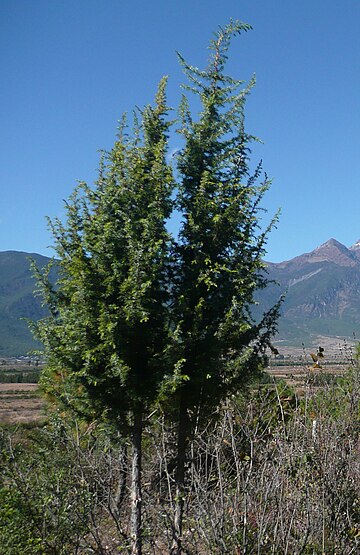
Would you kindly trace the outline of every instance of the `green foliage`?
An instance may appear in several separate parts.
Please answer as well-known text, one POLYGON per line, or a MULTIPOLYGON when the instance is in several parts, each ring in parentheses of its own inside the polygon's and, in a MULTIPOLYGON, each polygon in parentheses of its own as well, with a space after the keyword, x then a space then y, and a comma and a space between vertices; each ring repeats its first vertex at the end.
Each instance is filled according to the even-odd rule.
POLYGON ((170 237, 166 229, 166 222, 172 211, 173 176, 166 160, 168 126, 165 90, 167 78, 163 78, 159 84, 154 107, 147 105, 135 120, 130 136, 124 117, 120 126, 118 139, 110 153, 103 153, 96 186, 92 189, 82 182, 67 202, 67 221, 56 220, 50 224, 56 242, 60 279, 54 288, 49 281, 49 273, 35 270, 44 300, 50 311, 50 317, 33 325, 34 332, 44 345, 46 367, 41 379, 43 389, 60 403, 90 420, 97 418, 108 420, 119 430, 131 436, 133 453, 131 534, 133 552, 141 555, 141 470, 142 430, 145 411, 157 401, 159 388, 168 380, 170 359, 166 352, 170 342, 169 312, 170 237))
POLYGON ((37 277, 44 300, 51 313, 50 317, 33 326, 36 335, 44 343, 47 366, 42 378, 42 387, 65 405, 92 418, 101 415, 123 425, 129 424, 128 416, 141 404, 150 406, 159 396, 163 399, 171 393, 184 390, 189 407, 214 406, 233 390, 237 390, 257 372, 264 360, 263 352, 275 330, 278 307, 271 309, 256 323, 250 314, 256 290, 267 286, 263 260, 267 235, 275 221, 260 229, 261 202, 270 182, 259 166, 251 173, 248 160, 252 138, 244 129, 244 101, 254 85, 254 78, 247 85, 224 74, 231 37, 249 29, 249 25, 232 20, 229 25, 217 32, 210 45, 211 54, 208 67, 203 71, 188 65, 183 58, 179 58, 189 82, 187 88, 198 96, 202 107, 197 119, 192 116, 185 94, 180 107, 180 132, 185 144, 177 157, 176 204, 171 200, 175 186, 171 169, 166 161, 168 123, 165 93, 166 79, 161 80, 154 107, 147 106, 135 120, 130 137, 124 119, 120 126, 118 139, 110 153, 103 153, 95 189, 81 183, 67 203, 67 222, 51 222, 60 269, 60 277, 56 289, 52 287, 47 275, 38 271, 37 277), (175 206, 183 216, 178 240, 170 236, 165 225, 175 206))
POLYGON ((2 369, 0 366, 0 383, 38 383, 40 373, 40 369, 31 367, 28 369, 10 368, 2 369))
POLYGON ((92 508, 95 502, 95 496, 85 481, 81 481, 76 463, 76 451, 64 435, 60 426, 55 425, 50 428, 42 430, 35 429, 28 433, 27 438, 9 437, 3 434, 1 444, 0 472, 2 484, 0 491, 0 553, 8 555, 17 555, 21 553, 25 555, 64 555, 75 552, 81 540, 89 528, 89 521, 92 508))
POLYGON ((16 555, 19 553, 23 553, 27 555, 39 555, 44 553, 41 544, 41 539, 32 535, 31 530, 26 524, 28 523, 28 515, 20 493, 11 491, 7 488, 0 488, 0 537, 1 553, 9 555, 16 555))
POLYGON ((271 309, 255 323, 250 313, 256 290, 267 286, 263 260, 267 235, 275 220, 262 230, 260 226, 261 202, 270 182, 266 175, 262 175, 261 162, 252 173, 249 166, 250 143, 255 138, 245 132, 244 123, 245 101, 255 82, 254 77, 247 85, 224 74, 224 69, 232 36, 249 30, 251 26, 233 20, 224 29, 220 28, 210 45, 211 54, 208 67, 203 71, 191 66, 179 55, 180 61, 189 83, 184 88, 197 96, 202 106, 197 119, 192 116, 187 97, 183 96, 180 112, 181 126, 179 132, 186 143, 178 156, 178 186, 177 207, 184 217, 175 249, 177 279, 174 289, 174 309, 179 357, 183 362, 181 372, 186 379, 181 385, 189 407, 216 407, 220 400, 233 390, 237 390, 257 373, 264 360, 264 349, 275 330, 278 306, 271 309))
POLYGON ((42 387, 64 404, 92 418, 99 414, 125 427, 136 405, 153 402, 167 366, 164 353, 169 342, 168 309, 169 296, 168 285, 170 239, 165 224, 172 210, 171 196, 173 185, 172 172, 165 160, 169 123, 164 120, 167 110, 165 94, 166 78, 160 82, 155 107, 147 106, 141 113, 141 122, 136 120, 130 137, 124 119, 120 126, 118 139, 110 153, 103 153, 96 186, 93 190, 83 183, 78 187, 67 204, 67 220, 65 224, 57 220, 51 224, 56 243, 56 251, 59 258, 60 276, 56 290, 52 287, 46 275, 36 272, 44 299, 51 312, 51 317, 34 325, 35 332, 45 347, 47 366, 42 378, 42 387))
MULTIPOLYGON (((313 418, 321 418, 326 414, 326 418, 339 419, 344 412, 352 415, 354 428, 355 432, 360 432, 360 406, 358 402, 360 396, 359 373, 359 365, 355 365, 349 368, 345 374, 336 378, 330 386, 321 390, 321 395, 316 395, 308 402, 304 408, 307 412, 311 414, 313 418)), ((310 385, 319 385, 320 377, 318 380, 310 376, 310 385)))

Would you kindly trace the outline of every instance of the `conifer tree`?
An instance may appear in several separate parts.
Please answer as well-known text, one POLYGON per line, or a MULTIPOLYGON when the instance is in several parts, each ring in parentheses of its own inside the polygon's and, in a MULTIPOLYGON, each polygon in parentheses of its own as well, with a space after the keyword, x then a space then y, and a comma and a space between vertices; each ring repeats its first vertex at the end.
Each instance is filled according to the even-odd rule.
POLYGON ((264 352, 276 327, 277 306, 256 322, 251 315, 255 292, 267 284, 263 260, 267 235, 274 221, 265 229, 260 228, 261 202, 270 182, 259 164, 251 173, 249 161, 251 137, 245 132, 244 119, 245 100, 255 81, 246 85, 223 74, 232 36, 251 29, 249 25, 232 20, 224 29, 219 29, 210 45, 211 55, 208 67, 203 71, 188 65, 180 55, 180 60, 189 82, 187 89, 199 97, 202 109, 196 118, 192 115, 187 96, 183 96, 180 109, 180 133, 184 145, 177 157, 177 183, 175 187, 171 170, 166 161, 168 126, 165 92, 166 78, 161 81, 154 107, 146 106, 129 137, 124 121, 120 127, 119 137, 111 152, 103 155, 95 188, 80 184, 67 204, 66 223, 56 220, 51 224, 60 271, 58 286, 54 289, 45 274, 37 273, 44 300, 50 310, 50 316, 32 327, 45 348, 46 368, 42 377, 42 387, 64 405, 90 418, 106 419, 131 437, 133 452, 132 492, 132 553, 141 555, 141 439, 145 412, 158 400, 178 426, 175 511, 173 553, 182 553, 182 519, 186 489, 185 467, 188 444, 196 424, 208 417, 228 395, 237 391, 258 372, 265 359, 264 352), (172 195, 177 189, 175 204, 183 219, 178 238, 171 237, 165 225, 173 209, 172 195))
POLYGON ((171 212, 173 179, 166 157, 168 127, 164 77, 159 86, 155 107, 147 106, 141 114, 141 121, 135 123, 132 135, 128 137, 125 122, 121 123, 119 137, 110 153, 103 155, 96 187, 92 189, 83 183, 75 191, 67 205, 67 220, 63 224, 59 219, 51 223, 60 275, 56 290, 52 287, 46 275, 36 272, 45 301, 51 312, 50 317, 34 325, 36 335, 44 345, 46 368, 42 376, 42 387, 64 405, 90 418, 101 418, 111 421, 117 428, 131 437, 133 457, 132 472, 132 513, 131 520, 132 552, 140 555, 141 549, 141 442, 144 413, 154 401, 166 371, 164 353, 169 340, 168 317, 168 255, 170 240, 165 223, 171 212))
POLYGON ((247 85, 223 74, 231 37, 250 29, 249 25, 233 20, 224 29, 220 28, 210 44, 211 55, 208 67, 203 71, 191 66, 180 56, 180 62, 188 79, 185 89, 198 96, 202 109, 196 119, 192 115, 187 97, 183 96, 180 113, 182 123, 180 132, 184 140, 184 147, 178 156, 178 189, 177 206, 183 219, 176 250, 177 281, 173 290, 178 347, 178 358, 181 362, 181 383, 176 394, 178 409, 177 484, 174 553, 181 553, 182 517, 185 494, 185 465, 187 445, 193 431, 195 422, 208 417, 225 397, 238 390, 257 373, 265 359, 264 352, 275 330, 278 307, 263 315, 261 321, 255 322, 251 314, 256 290, 267 285, 263 259, 267 234, 275 220, 264 231, 260 227, 260 203, 270 183, 259 164, 252 173, 249 168, 250 142, 254 139, 244 131, 244 107, 246 98, 254 84, 254 79, 247 85))

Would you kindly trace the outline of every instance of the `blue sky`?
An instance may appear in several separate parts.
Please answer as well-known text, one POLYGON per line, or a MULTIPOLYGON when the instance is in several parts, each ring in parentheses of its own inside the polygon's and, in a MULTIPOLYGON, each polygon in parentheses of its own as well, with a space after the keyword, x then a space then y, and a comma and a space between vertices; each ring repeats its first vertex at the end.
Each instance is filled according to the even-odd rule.
POLYGON ((179 85, 183 80, 175 53, 179 50, 192 65, 205 66, 207 59, 207 45, 213 31, 232 17, 250 23, 254 30, 233 41, 227 72, 237 78, 248 79, 256 72, 257 84, 248 101, 246 112, 247 131, 260 137, 265 143, 254 148, 253 161, 262 158, 265 169, 274 181, 263 203, 270 215, 280 206, 282 211, 278 227, 269 237, 267 260, 281 261, 311 250, 332 236, 348 246, 360 238, 360 167, 359 163, 360 129, 360 1, 355 0, 184 0, 177 2, 166 0, 141 1, 99 0, 1 0, 0 5, 0 67, 2 79, 0 90, 0 185, 1 189, 0 250, 18 250, 52 255, 52 238, 48 231, 45 216, 63 217, 63 202, 71 193, 78 180, 95 180, 100 150, 110 148, 115 138, 117 122, 124 112, 152 101, 158 81, 165 74, 169 75, 169 103, 175 107, 179 98, 179 85))

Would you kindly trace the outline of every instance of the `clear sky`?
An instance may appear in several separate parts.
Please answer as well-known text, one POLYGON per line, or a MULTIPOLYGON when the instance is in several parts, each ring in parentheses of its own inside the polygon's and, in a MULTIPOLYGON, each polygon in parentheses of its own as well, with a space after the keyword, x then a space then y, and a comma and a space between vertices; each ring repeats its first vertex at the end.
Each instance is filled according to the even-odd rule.
POLYGON ((203 67, 207 60, 207 45, 213 31, 232 17, 250 23, 254 30, 233 41, 227 72, 236 78, 248 79, 256 72, 257 84, 248 101, 246 112, 247 131, 260 137, 265 142, 254 150, 254 161, 261 157, 266 170, 274 181, 263 203, 271 215, 280 206, 282 213, 278 227, 269 238, 267 260, 281 261, 311 250, 332 236, 348 246, 360 238, 360 0, 181 0, 0 0, 0 185, 1 189, 0 250, 18 250, 53 255, 45 217, 63 216, 63 202, 71 193, 78 180, 95 180, 99 156, 98 149, 110 149, 115 139, 117 122, 124 112, 152 101, 157 83, 163 74, 169 75, 169 103, 176 106, 179 96, 179 85, 183 79, 175 56, 179 50, 191 64, 203 67))

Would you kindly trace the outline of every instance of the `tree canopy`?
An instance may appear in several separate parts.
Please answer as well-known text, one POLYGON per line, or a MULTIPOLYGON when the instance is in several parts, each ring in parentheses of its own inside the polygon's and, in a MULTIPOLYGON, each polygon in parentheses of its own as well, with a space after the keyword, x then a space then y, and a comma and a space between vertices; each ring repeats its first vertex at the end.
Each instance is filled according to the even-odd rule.
POLYGON ((276 307, 256 323, 251 315, 256 290, 267 286, 263 257, 268 233, 275 220, 261 230, 261 202, 270 182, 259 163, 252 173, 249 167, 250 143, 255 138, 245 132, 244 111, 246 99, 255 83, 254 77, 247 85, 224 74, 231 37, 249 30, 249 25, 234 21, 217 32, 210 44, 211 53, 208 67, 203 71, 191 66, 180 56, 180 61, 189 83, 184 89, 199 97, 201 105, 200 113, 194 117, 190 110, 187 96, 183 96, 180 110, 181 126, 179 130, 186 144, 178 156, 178 187, 177 206, 184 218, 176 247, 177 280, 175 289, 176 305, 175 311, 184 363, 183 372, 189 379, 186 384, 189 403, 208 402, 213 406, 233 388, 239 388, 260 365, 264 349, 275 329, 276 321, 276 307))
POLYGON ((55 288, 44 275, 39 277, 39 283, 51 310, 50 317, 36 325, 36 331, 44 344, 47 364, 42 379, 43 386, 54 394, 66 405, 92 417, 102 415, 115 421, 120 426, 127 426, 127 417, 136 404, 151 402, 164 374, 164 353, 169 340, 168 313, 169 296, 168 285, 170 237, 165 224, 172 210, 171 196, 173 185, 172 170, 166 162, 167 133, 169 124, 165 119, 167 111, 165 95, 166 79, 162 79, 158 90, 155 107, 148 106, 140 113, 141 121, 136 120, 130 136, 124 119, 121 124, 118 139, 110 153, 103 153, 97 181, 93 189, 81 182, 66 205, 67 217, 65 224, 59 220, 51 222, 59 268, 60 278, 55 288))

